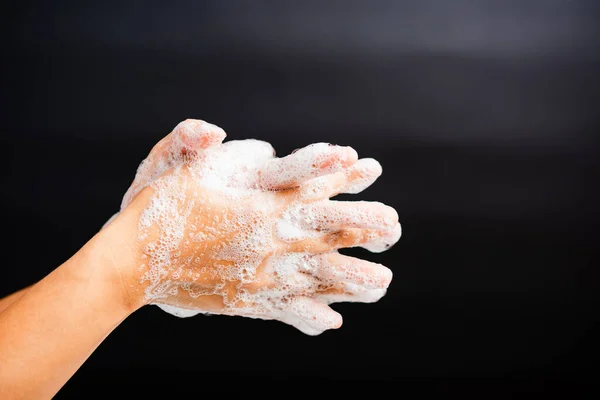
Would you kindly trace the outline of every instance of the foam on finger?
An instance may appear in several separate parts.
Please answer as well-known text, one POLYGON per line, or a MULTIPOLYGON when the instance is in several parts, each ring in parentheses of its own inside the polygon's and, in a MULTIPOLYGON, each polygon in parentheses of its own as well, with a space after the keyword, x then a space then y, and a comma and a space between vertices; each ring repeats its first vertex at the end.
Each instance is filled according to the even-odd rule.
POLYGON ((132 185, 129 187, 122 200, 121 206, 121 210, 128 206, 135 197, 142 189, 150 184, 176 164, 182 162, 183 158, 183 151, 195 151, 207 148, 210 146, 221 143, 226 136, 224 130, 217 126, 201 120, 188 119, 179 123, 170 134, 161 140, 152 150, 146 159, 141 162, 137 170, 132 185))
POLYGON ((358 162, 345 171, 347 178, 347 183, 340 191, 340 193, 355 194, 360 193, 373 184, 382 173, 382 168, 379 162, 372 158, 364 158, 357 161, 358 162))
MULTIPOLYGON (((165 144, 167 153, 174 155, 160 162, 151 159, 143 162, 139 170, 139 187, 150 186, 153 191, 139 219, 139 240, 144 251, 143 264, 139 267, 147 301, 176 316, 185 317, 200 312, 225 314, 284 321, 311 335, 341 326, 341 317, 327 306, 309 298, 319 291, 332 286, 340 279, 359 281, 359 271, 349 267, 344 276, 332 270, 326 275, 328 264, 310 254, 284 253, 281 244, 319 236, 314 227, 355 225, 360 226, 385 226, 391 229, 397 216, 381 217, 372 212, 373 203, 339 207, 323 203, 306 210, 301 193, 284 201, 282 193, 265 189, 264 182, 283 184, 325 173, 334 173, 356 161, 356 152, 326 144, 311 145, 283 159, 276 159, 271 144, 253 139, 220 143, 224 134, 213 126, 190 121, 178 125, 176 139, 165 144), (201 304, 200 300, 206 296, 222 298, 222 309, 190 309, 189 304, 201 304), (197 151, 190 152, 183 158, 174 156, 177 150, 195 141, 197 151), (204 136, 216 142, 208 146, 200 139, 202 132, 210 134, 204 136), (186 298, 185 307, 173 306, 182 295, 186 298)), ((355 183, 364 178, 362 171, 373 162, 366 162, 353 172, 355 183)), ((366 181, 348 190, 364 186, 366 181)))
POLYGON ((357 156, 356 152, 353 148, 333 145, 326 143, 315 143, 298 150, 291 154, 285 157, 276 159, 265 165, 261 172, 261 186, 268 188, 282 188, 295 186, 307 180, 323 175, 331 174, 351 165, 356 162, 357 156))
POLYGON ((330 304, 343 302, 366 303, 368 304, 377 302, 386 295, 387 289, 366 289, 359 285, 353 285, 349 283, 344 283, 342 284, 338 284, 335 288, 314 294, 315 299, 329 305, 330 304))
POLYGON ((398 214, 394 209, 379 202, 366 202, 362 201, 352 202, 340 202, 329 200, 323 200, 307 204, 300 202, 291 205, 284 211, 277 223, 277 234, 281 240, 290 243, 308 239, 315 239, 321 236, 320 231, 337 231, 342 229, 353 228, 381 230, 391 230, 396 229, 398 214))
POLYGON ((320 278, 328 281, 334 284, 338 282, 346 282, 361 286, 367 289, 376 289, 387 288, 392 279, 392 271, 384 266, 380 264, 370 262, 356 258, 342 255, 336 251, 331 253, 314 256, 314 258, 319 260, 319 267, 315 272, 320 278))
POLYGON ((188 119, 181 122, 173 129, 173 140, 172 149, 176 150, 185 149, 191 150, 196 149, 203 149, 215 144, 221 143, 225 139, 226 135, 225 131, 219 127, 202 120, 188 119))
POLYGON ((379 253, 385 251, 389 249, 398 242, 401 236, 402 232, 400 223, 396 223, 393 229, 387 231, 383 231, 371 240, 364 243, 360 246, 374 253, 379 253))
POLYGON ((295 327, 304 333, 311 336, 320 334, 326 330, 340 328, 343 322, 341 315, 333 310, 325 304, 310 298, 304 297, 294 297, 286 308, 287 312, 282 321, 295 327))

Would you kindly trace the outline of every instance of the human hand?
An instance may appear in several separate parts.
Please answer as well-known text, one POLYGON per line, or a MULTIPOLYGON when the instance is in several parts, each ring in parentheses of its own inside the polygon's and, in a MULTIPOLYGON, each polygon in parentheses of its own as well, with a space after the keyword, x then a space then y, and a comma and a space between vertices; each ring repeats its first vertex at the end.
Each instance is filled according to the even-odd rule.
POLYGON ((378 202, 336 202, 328 199, 339 193, 357 193, 372 184, 381 173, 381 166, 373 159, 358 159, 354 149, 321 143, 308 146, 282 158, 275 158, 273 149, 268 143, 255 140, 232 141, 222 144, 225 134, 220 128, 202 121, 188 120, 178 125, 173 132, 157 144, 140 167, 133 183, 123 199, 122 212, 138 214, 137 225, 124 230, 137 238, 136 265, 124 274, 143 304, 156 304, 165 310, 181 316, 193 315, 199 312, 280 320, 312 335, 341 326, 341 316, 327 305, 339 301, 374 302, 384 295, 393 275, 385 266, 338 254, 338 248, 360 246, 376 252, 386 250, 400 238, 400 228, 395 210, 378 202))

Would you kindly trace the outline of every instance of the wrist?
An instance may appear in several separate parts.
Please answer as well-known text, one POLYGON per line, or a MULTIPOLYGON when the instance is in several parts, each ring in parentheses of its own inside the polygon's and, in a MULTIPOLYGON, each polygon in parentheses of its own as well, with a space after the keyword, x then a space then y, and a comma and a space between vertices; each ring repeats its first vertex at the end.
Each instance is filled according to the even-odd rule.
POLYGON ((101 280, 107 283, 112 296, 118 301, 120 307, 131 313, 147 304, 138 271, 142 253, 140 245, 137 241, 137 223, 139 216, 134 210, 129 208, 122 212, 99 232, 80 250, 81 256, 85 258, 88 265, 96 271, 101 280))

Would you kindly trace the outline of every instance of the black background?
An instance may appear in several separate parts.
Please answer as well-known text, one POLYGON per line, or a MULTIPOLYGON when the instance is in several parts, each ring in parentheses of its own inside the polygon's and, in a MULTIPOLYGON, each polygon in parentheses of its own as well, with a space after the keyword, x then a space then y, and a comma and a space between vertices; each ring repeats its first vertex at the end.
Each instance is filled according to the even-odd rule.
POLYGON ((0 297, 39 280, 79 249, 117 209, 138 165, 150 148, 184 118, 205 119, 226 129, 229 139, 257 138, 271 142, 280 156, 315 141, 352 145, 361 156, 378 158, 385 172, 365 193, 344 198, 381 201, 398 209, 404 236, 394 248, 380 255, 354 249, 345 252, 390 266, 395 275, 386 297, 376 304, 335 304, 345 318, 342 329, 311 338, 282 323, 218 316, 178 319, 150 306, 139 310, 114 331, 59 394, 58 398, 77 398, 115 384, 139 391, 164 385, 203 394, 223 378, 252 389, 273 378, 301 378, 306 386, 323 379, 394 379, 428 385, 521 383, 535 391, 557 382, 581 382, 591 379, 598 359, 595 330, 598 319, 598 226, 599 118, 599 3, 594 1, 476 1, 414 1, 200 2, 27 2, 4 9, 2 79, 2 193, 4 234, 0 297))

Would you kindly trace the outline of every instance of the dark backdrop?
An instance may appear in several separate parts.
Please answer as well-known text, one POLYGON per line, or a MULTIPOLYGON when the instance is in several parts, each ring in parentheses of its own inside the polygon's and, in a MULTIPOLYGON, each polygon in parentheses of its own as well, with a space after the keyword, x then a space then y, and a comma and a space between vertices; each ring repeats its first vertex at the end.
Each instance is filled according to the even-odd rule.
POLYGON ((271 142, 280 156, 317 140, 353 146, 361 156, 378 158, 385 170, 381 179, 361 195, 346 198, 382 201, 398 209, 404 233, 399 243, 387 253, 375 254, 353 249, 345 252, 390 266, 395 275, 386 297, 376 304, 339 304, 334 307, 345 316, 343 329, 310 338, 281 323, 218 316, 177 319, 152 306, 142 309, 117 328, 60 393, 65 398, 80 398, 104 385, 153 390, 157 385, 184 386, 201 396, 223 377, 259 388, 263 380, 300 377, 307 387, 315 380, 378 378, 431 383, 521 382, 541 389, 550 383, 591 378, 598 355, 594 328, 598 318, 598 221, 598 138, 600 99, 598 89, 600 3, 593 1, 478 1, 412 0, 408 1, 206 2, 70 2, 64 1, 24 2, 3 11, 2 142, 3 259, 0 286, 0 297, 38 280, 75 253, 117 209, 139 163, 154 144, 184 118, 201 118, 224 127, 231 139, 256 138, 271 142))

